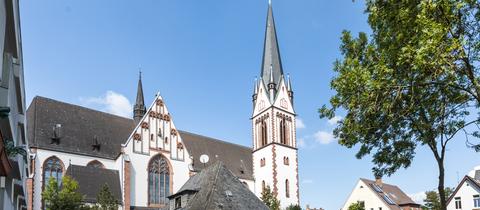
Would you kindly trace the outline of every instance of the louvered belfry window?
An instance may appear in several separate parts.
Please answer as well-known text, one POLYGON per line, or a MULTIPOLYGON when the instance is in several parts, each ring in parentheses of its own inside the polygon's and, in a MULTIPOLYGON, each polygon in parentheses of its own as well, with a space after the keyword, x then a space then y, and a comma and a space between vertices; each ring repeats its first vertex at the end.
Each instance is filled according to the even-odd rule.
POLYGON ((168 201, 167 197, 170 193, 170 175, 169 166, 167 161, 162 155, 157 155, 151 160, 148 168, 149 174, 148 186, 149 192, 149 205, 167 205, 168 201))

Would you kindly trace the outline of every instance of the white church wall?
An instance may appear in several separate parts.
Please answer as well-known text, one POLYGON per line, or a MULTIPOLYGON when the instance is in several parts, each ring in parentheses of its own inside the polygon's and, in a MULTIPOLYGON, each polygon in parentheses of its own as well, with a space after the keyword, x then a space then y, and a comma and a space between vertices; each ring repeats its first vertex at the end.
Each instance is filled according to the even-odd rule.
POLYGON ((348 210, 348 208, 351 204, 359 202, 364 202, 365 204, 365 209, 368 210, 386 210, 391 209, 387 206, 386 206, 382 199, 375 194, 367 184, 360 180, 359 180, 352 191, 346 202, 341 210, 348 210))
POLYGON ((278 197, 281 202, 281 207, 286 207, 292 204, 298 204, 297 189, 298 189, 297 174, 296 150, 286 147, 277 145, 275 146, 276 154, 276 160, 277 168, 276 166, 277 176, 276 175, 277 181, 278 197), (287 178, 289 182, 289 197, 286 196, 286 182, 287 178), (284 157, 288 157, 288 165, 285 165, 284 161, 284 157))
POLYGON ((43 183, 43 165, 45 161, 49 158, 54 156, 61 160, 64 166, 63 176, 64 175, 70 163, 71 164, 76 165, 85 166, 91 161, 96 160, 102 163, 106 169, 109 169, 121 171, 117 164, 115 160, 108 159, 88 156, 78 155, 74 154, 55 151, 41 149, 37 149, 36 152, 35 162, 34 183, 34 188, 33 205, 34 209, 41 209, 41 195, 43 183))
POLYGON ((252 157, 254 170, 255 184, 255 189, 254 191, 259 198, 261 196, 262 188, 262 182, 265 181, 265 186, 269 186, 273 191, 273 162, 272 145, 268 146, 254 152, 252 157), (262 158, 265 158, 265 165, 261 167, 261 162, 260 164, 262 158))

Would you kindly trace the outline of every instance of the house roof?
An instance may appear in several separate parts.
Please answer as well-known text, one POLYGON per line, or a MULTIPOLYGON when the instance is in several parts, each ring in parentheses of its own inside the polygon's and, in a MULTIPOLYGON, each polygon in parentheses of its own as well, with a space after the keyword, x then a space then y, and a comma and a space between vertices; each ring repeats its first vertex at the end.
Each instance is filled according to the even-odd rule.
MULTIPOLYGON (((467 175, 466 175, 458 185, 455 189, 454 191, 450 196, 447 201, 447 206, 448 206, 450 202, 456 195, 461 186, 465 183, 463 182, 469 181, 473 184, 478 188, 480 188, 480 181, 467 175)), ((476 174, 475 172, 475 176, 477 176, 477 173, 476 174)), ((477 172, 477 171, 479 170, 475 171, 477 172)))
POLYGON ((239 178, 244 179, 253 180, 252 152, 251 148, 235 144, 204 136, 183 131, 179 131, 187 150, 193 158, 193 167, 195 171, 199 171, 211 165, 219 160, 223 162, 229 170, 239 178), (205 165, 200 162, 200 156, 204 154, 208 155, 210 160, 205 165))
POLYGON ((184 193, 190 193, 194 195, 187 202, 187 203, 184 209, 250 209, 268 210, 269 208, 254 194, 249 190, 247 186, 240 181, 221 161, 217 161, 189 179, 176 194, 169 197, 170 198, 174 198, 184 193))
POLYGON ((38 96, 36 96, 33 100, 27 111, 28 128, 27 128, 29 144, 32 147, 64 152, 103 158, 112 159, 116 159, 120 153, 121 149, 121 144, 125 142, 134 128, 133 120, 118 116, 55 100, 38 96), (52 143, 52 138, 54 134, 53 127, 57 124, 61 124, 61 134, 59 143, 52 143), (93 149, 94 138, 97 138, 100 147, 97 151, 93 149))
POLYGON ((420 206, 420 205, 416 203, 405 193, 397 186, 384 183, 383 182, 380 186, 375 183, 377 182, 363 178, 359 179, 362 180, 383 202, 392 209, 396 209, 400 210, 400 206, 411 205, 420 206), (392 202, 394 203, 390 203, 386 200, 389 198, 392 202), (380 190, 375 189, 377 185, 380 188, 380 190), (387 196, 387 198, 384 197, 387 196))
POLYGON ((84 201, 90 203, 96 203, 97 199, 97 194, 106 183, 109 187, 110 191, 118 202, 122 200, 121 193, 120 179, 119 172, 116 170, 105 169, 86 166, 71 165, 67 168, 66 175, 68 175, 78 182, 79 186, 79 192, 85 196, 84 201))

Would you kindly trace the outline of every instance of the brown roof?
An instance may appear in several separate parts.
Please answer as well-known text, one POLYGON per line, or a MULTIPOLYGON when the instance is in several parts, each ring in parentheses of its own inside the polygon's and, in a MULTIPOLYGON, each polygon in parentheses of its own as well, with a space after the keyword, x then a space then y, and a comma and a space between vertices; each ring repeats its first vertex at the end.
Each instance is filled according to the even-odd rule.
POLYGON ((126 118, 98 111, 75 105, 62 102, 47 98, 36 96, 33 100, 27 111, 27 119, 29 123, 27 128, 29 144, 32 147, 64 152, 103 158, 112 159, 116 159, 120 153, 121 149, 121 144, 125 142, 134 128, 133 120, 126 118), (53 127, 57 124, 61 124, 61 137, 58 144, 52 143, 53 131, 53 127), (92 146, 95 135, 101 148, 94 150, 92 146))
POLYGON ((252 152, 251 148, 235 144, 204 136, 183 131, 179 131, 182 139, 185 144, 187 150, 193 158, 193 166, 194 170, 199 171, 206 167, 207 167, 219 160, 223 162, 229 170, 233 172, 238 178, 244 179, 253 180, 252 152), (204 154, 209 155, 209 162, 204 165, 199 160, 200 156, 204 154))
POLYGON ((376 185, 380 187, 380 192, 375 189, 376 182, 368 179, 361 178, 360 180, 362 180, 373 192, 377 194, 384 203, 392 209, 396 209, 400 210, 401 205, 402 206, 409 205, 420 206, 420 205, 416 203, 396 185, 392 185, 384 183, 380 184, 382 185, 376 185), (391 204, 385 199, 387 199, 390 198, 393 202, 393 204, 391 204), (386 196, 387 198, 384 197, 386 196))

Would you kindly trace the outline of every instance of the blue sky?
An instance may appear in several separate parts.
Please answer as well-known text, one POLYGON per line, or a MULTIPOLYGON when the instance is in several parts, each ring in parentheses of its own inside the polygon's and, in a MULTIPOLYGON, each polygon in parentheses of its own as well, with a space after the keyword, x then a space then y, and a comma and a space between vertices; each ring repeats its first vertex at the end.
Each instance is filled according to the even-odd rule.
MULTIPOLYGON (((252 111, 251 97, 254 77, 259 75, 261 62, 267 5, 267 0, 144 0, 136 1, 114 0, 86 0, 82 1, 64 0, 22 0, 21 5, 21 16, 25 77, 28 104, 34 96, 39 95, 118 114, 128 115, 135 97, 138 67, 142 66, 144 90, 147 105, 153 100, 155 93, 159 91, 164 98, 178 128, 248 146, 251 144, 251 123, 249 119, 252 111)), ((339 49, 341 31, 347 29, 354 32, 369 31, 363 1, 339 0, 273 0, 274 11, 284 71, 291 74, 295 97, 295 106, 298 116, 305 126, 299 129, 297 138, 302 140, 303 144, 299 150, 300 195, 302 206, 322 207, 328 210, 340 209, 359 177, 372 178, 370 157, 358 161, 354 156, 356 150, 340 147, 330 135, 335 123, 318 118, 317 109, 328 101, 333 92, 329 86, 330 80, 334 75, 332 68, 334 60, 340 58, 339 49)), ((437 169, 431 152, 420 147, 412 166, 405 170, 401 170, 391 177, 386 177, 385 182, 399 185, 406 193, 413 194, 436 188, 437 178, 437 169)), ((460 136, 448 147, 446 166, 446 186, 456 186, 458 173, 460 178, 480 162, 479 154, 465 148, 464 137, 460 136)))

